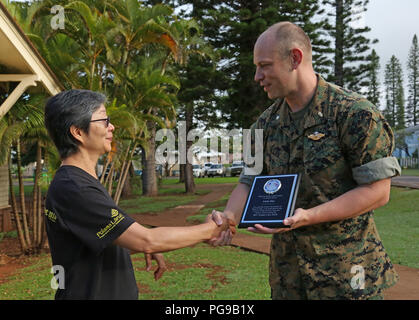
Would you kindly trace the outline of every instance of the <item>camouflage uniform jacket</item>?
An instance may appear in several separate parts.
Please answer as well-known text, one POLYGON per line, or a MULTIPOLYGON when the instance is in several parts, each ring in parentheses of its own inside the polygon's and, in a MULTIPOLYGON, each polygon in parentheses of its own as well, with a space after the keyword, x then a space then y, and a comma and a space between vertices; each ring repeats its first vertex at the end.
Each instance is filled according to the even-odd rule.
MULTIPOLYGON (((370 183, 400 174, 400 167, 396 158, 391 156, 394 146, 394 137, 390 127, 376 107, 359 95, 328 83, 318 75, 318 84, 316 92, 302 120, 303 127, 296 128, 291 118, 289 108, 283 99, 279 99, 258 118, 252 129, 263 129, 264 146, 263 155, 263 174, 301 173, 302 177, 296 207, 308 209, 329 201, 360 185, 370 183), (312 134, 323 137, 317 140, 309 138, 312 134)), ((376 229, 372 211, 356 217, 336 222, 325 223, 304 227, 274 235, 271 244, 270 281, 273 298, 310 299, 360 299, 374 296, 384 288, 394 285, 397 281, 398 277, 385 251, 376 229), (365 278, 364 286, 358 285, 359 289, 354 290, 350 283, 356 275, 365 278), (361 270, 365 273, 356 273, 361 270)), ((251 185, 253 177, 242 174, 239 181, 251 185)))

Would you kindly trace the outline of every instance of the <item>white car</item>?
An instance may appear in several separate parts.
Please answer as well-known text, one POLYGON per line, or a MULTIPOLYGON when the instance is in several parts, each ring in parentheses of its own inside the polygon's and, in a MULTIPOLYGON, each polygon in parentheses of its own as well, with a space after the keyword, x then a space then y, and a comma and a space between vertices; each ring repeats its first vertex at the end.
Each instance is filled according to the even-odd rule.
POLYGON ((204 177, 208 175, 208 171, 211 167, 214 164, 211 162, 206 162, 208 163, 204 163, 203 170, 203 175, 204 177))
POLYGON ((203 167, 202 169, 200 165, 195 165, 191 166, 193 167, 193 173, 194 177, 199 177, 197 178, 204 177, 204 172, 203 167))
POLYGON ((244 167, 244 162, 242 161, 234 161, 229 169, 230 176, 233 176, 240 175, 244 167))
POLYGON ((209 170, 207 172, 207 176, 209 177, 220 176, 225 177, 226 175, 226 168, 221 164, 213 164, 209 170))

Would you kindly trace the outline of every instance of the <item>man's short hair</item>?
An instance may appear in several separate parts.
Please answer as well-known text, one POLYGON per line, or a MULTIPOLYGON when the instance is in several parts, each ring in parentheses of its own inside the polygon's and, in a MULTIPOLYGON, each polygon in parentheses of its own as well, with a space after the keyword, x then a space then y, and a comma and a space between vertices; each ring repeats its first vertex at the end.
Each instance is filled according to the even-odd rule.
POLYGON ((312 49, 311 42, 309 38, 302 28, 290 22, 286 21, 287 22, 280 22, 270 27, 273 28, 274 33, 277 41, 279 53, 280 57, 285 58, 289 56, 290 50, 294 47, 298 47, 303 50, 307 58, 311 61, 312 57, 312 49))
POLYGON ((88 133, 92 115, 100 106, 106 102, 106 96, 100 93, 88 90, 75 89, 62 92, 48 99, 45 108, 45 112, 44 116, 45 124, 49 134, 57 148, 62 160, 69 156, 78 152, 79 141, 74 138, 70 131, 70 126, 74 126, 88 133))

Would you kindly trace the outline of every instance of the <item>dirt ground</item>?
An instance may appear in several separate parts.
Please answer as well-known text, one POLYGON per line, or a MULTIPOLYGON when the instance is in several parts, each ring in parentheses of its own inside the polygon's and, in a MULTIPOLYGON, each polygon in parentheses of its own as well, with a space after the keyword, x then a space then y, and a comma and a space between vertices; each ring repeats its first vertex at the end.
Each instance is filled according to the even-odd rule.
MULTIPOLYGON (((151 214, 131 215, 141 224, 152 226, 180 226, 192 224, 186 221, 187 216, 195 215, 205 204, 219 199, 234 188, 235 184, 225 184, 221 185, 198 185, 197 188, 208 189, 215 190, 208 194, 201 196, 196 200, 187 205, 177 207, 158 214, 151 214)), ((391 288, 387 289, 384 293, 386 300, 419 300, 419 269, 411 268, 399 265, 394 265, 400 277, 399 282, 391 288)), ((17 239, 4 239, 0 243, 0 284, 6 282, 8 277, 14 273, 17 269, 22 268, 30 264, 30 259, 20 255, 20 248, 17 239)), ((234 237, 232 245, 263 254, 269 254, 270 239, 261 237, 243 234, 239 233, 234 237)))

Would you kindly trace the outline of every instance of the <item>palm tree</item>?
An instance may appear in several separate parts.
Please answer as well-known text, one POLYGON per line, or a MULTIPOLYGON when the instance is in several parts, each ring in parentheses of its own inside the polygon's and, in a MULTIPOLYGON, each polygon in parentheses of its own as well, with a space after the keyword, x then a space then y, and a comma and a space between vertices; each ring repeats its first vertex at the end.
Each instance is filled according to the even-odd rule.
MULTIPOLYGON (((214 59, 215 57, 212 47, 205 42, 201 34, 201 30, 195 20, 178 20, 173 23, 170 28, 171 32, 177 41, 178 45, 178 55, 174 59, 182 69, 188 64, 190 58, 193 56, 201 58, 207 58, 214 59)), ((186 164, 181 165, 181 170, 184 174, 185 189, 186 193, 195 193, 196 189, 194 181, 192 163, 191 165, 186 157, 186 164)), ((194 101, 191 101, 184 106, 185 108, 186 132, 188 132, 193 128, 194 106, 194 101)), ((186 141, 186 153, 192 145, 193 141, 186 141)))
MULTIPOLYGON (((179 83, 175 78, 167 75, 161 75, 160 70, 156 70, 146 59, 137 58, 129 67, 119 70, 115 70, 119 80, 120 78, 125 80, 118 83, 118 91, 115 96, 123 96, 124 104, 132 117, 128 116, 121 118, 125 114, 121 112, 113 112, 113 109, 109 109, 111 113, 115 113, 117 121, 116 124, 126 121, 131 124, 127 126, 122 125, 121 128, 129 128, 124 130, 126 139, 130 141, 127 161, 131 160, 137 147, 141 147, 143 153, 148 157, 154 156, 155 147, 151 143, 155 134, 150 128, 149 123, 155 123, 161 127, 166 127, 169 122, 175 118, 176 113, 174 107, 175 96, 173 92, 179 88, 179 83), (153 109, 158 109, 159 111, 167 121, 163 121, 162 118, 153 114, 153 109)), ((144 166, 143 175, 143 190, 145 195, 153 195, 157 194, 157 185, 153 176, 155 164, 144 166), (146 168, 152 168, 152 174, 146 168)), ((129 167, 127 165, 125 173, 122 177, 126 177, 129 167)))
POLYGON ((156 61, 155 57, 163 51, 174 55, 178 54, 176 43, 171 35, 166 23, 173 11, 169 6, 159 5, 151 7, 143 7, 138 1, 129 0, 112 2, 115 16, 117 34, 116 39, 112 46, 107 47, 107 54, 111 65, 109 69, 113 71, 112 85, 113 89, 112 94, 119 101, 127 105, 138 119, 148 119, 145 132, 150 135, 143 145, 132 143, 132 151, 139 145, 143 151, 143 194, 150 196, 157 195, 157 184, 155 172, 155 139, 156 125, 159 121, 158 114, 163 114, 166 119, 173 119, 175 116, 173 88, 178 87, 178 83, 173 77, 164 75, 156 61), (168 85, 172 88, 167 93, 168 85), (149 51, 151 46, 154 51, 149 51))
MULTIPOLYGON (((38 231, 40 232, 38 220, 39 221, 40 214, 37 210, 36 217, 32 215, 35 222, 32 226, 36 228, 31 230, 29 224, 25 198, 23 179, 21 164, 21 159, 22 137, 29 132, 38 128, 43 127, 43 112, 36 104, 43 99, 37 95, 20 99, 16 104, 0 121, 0 144, 1 148, 0 157, 0 164, 4 164, 8 160, 9 170, 9 175, 10 191, 12 203, 12 211, 14 215, 22 251, 26 254, 31 254, 39 251, 40 242, 37 242, 40 238, 38 231), (14 146, 15 158, 17 165, 17 172, 19 188, 19 197, 20 209, 19 211, 13 189, 12 166, 12 146, 14 146), (32 236, 36 237, 36 242, 34 242, 32 236)), ((34 189, 37 199, 37 207, 38 209, 39 194, 35 190, 39 187, 35 184, 34 189)))

